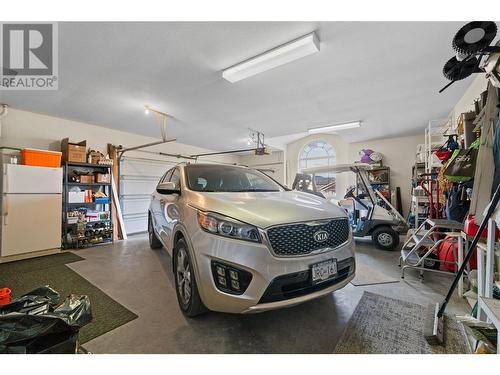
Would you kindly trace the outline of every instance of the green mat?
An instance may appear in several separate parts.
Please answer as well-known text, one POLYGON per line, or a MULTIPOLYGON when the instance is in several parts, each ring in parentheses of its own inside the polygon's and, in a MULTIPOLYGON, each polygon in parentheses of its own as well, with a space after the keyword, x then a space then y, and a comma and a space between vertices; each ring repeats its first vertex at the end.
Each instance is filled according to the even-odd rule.
POLYGON ((12 291, 12 297, 16 298, 40 286, 48 285, 60 293, 61 299, 70 294, 86 295, 90 298, 93 316, 93 321, 80 330, 79 341, 85 343, 128 322, 137 318, 138 316, 114 300, 77 273, 64 265, 65 262, 69 263, 84 259, 74 254, 67 252, 50 256, 2 264, 0 266, 0 286, 8 286, 12 291))
POLYGON ((4 273, 21 273, 44 269, 58 265, 63 265, 83 260, 85 259, 71 252, 65 252, 61 253, 45 256, 23 260, 5 263, 0 264, 0 276, 4 273))

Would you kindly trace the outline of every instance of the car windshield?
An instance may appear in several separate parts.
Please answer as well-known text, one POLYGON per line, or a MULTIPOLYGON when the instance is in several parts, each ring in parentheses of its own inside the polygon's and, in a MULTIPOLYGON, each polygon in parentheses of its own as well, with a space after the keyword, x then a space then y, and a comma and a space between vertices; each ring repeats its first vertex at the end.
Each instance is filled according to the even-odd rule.
POLYGON ((204 192, 280 192, 281 186, 263 173, 254 170, 243 168, 230 166, 208 165, 190 165, 186 167, 187 177, 187 182, 190 190, 204 192))

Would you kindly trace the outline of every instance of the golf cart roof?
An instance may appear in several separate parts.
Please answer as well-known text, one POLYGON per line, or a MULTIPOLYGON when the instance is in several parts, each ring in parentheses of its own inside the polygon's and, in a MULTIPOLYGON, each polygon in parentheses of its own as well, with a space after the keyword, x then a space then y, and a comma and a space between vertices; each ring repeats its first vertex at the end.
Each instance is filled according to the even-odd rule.
POLYGON ((338 164, 330 166, 316 167, 301 169, 301 173, 307 174, 326 173, 328 172, 331 173, 354 172, 356 169, 363 170, 370 170, 373 168, 372 165, 365 163, 353 163, 351 164, 338 164))

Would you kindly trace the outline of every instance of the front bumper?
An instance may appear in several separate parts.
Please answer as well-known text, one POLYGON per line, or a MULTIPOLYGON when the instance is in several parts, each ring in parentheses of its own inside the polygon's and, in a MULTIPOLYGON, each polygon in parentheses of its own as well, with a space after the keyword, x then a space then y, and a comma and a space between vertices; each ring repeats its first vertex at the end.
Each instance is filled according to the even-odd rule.
POLYGON ((260 303, 256 305, 251 307, 241 313, 256 313, 295 306, 302 303, 327 295, 335 291, 344 287, 354 278, 355 274, 353 273, 347 277, 347 278, 324 289, 302 296, 298 297, 275 302, 264 303, 260 303))
MULTIPOLYGON (((197 229, 190 237, 195 263, 195 271, 200 297, 207 308, 214 311, 234 313, 252 313, 293 306, 330 293, 345 286, 354 276, 355 267, 354 258, 354 243, 351 238, 345 245, 332 250, 300 257, 275 257, 264 243, 255 243, 231 239, 207 233, 197 229), (212 261, 218 262, 252 273, 252 279, 248 287, 243 294, 237 295, 227 293, 219 290, 215 284, 211 265, 212 261), (348 272, 337 280, 331 280, 315 287, 307 286, 307 279, 312 264, 332 259, 336 259, 338 265, 345 265, 349 262, 348 272), (290 275, 301 275, 304 288, 300 293, 288 293, 284 292, 282 296, 277 296, 276 281, 290 275), (274 297, 268 297, 273 285, 275 289, 271 291, 274 297)), ((339 275, 342 270, 339 267, 339 275)))

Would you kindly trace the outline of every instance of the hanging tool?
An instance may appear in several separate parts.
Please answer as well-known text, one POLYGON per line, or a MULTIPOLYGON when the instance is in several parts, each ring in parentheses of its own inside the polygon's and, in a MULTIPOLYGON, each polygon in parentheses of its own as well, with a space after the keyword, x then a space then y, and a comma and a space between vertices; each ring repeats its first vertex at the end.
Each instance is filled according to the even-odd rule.
POLYGON ((483 219, 477 232, 469 246, 467 253, 453 281, 445 298, 441 304, 429 305, 426 312, 424 324, 424 337, 430 345, 436 345, 444 343, 444 313, 448 303, 452 296, 456 287, 462 276, 474 252, 476 246, 490 218, 495 211, 500 200, 500 185, 498 185, 491 201, 487 209, 487 212, 483 219))

